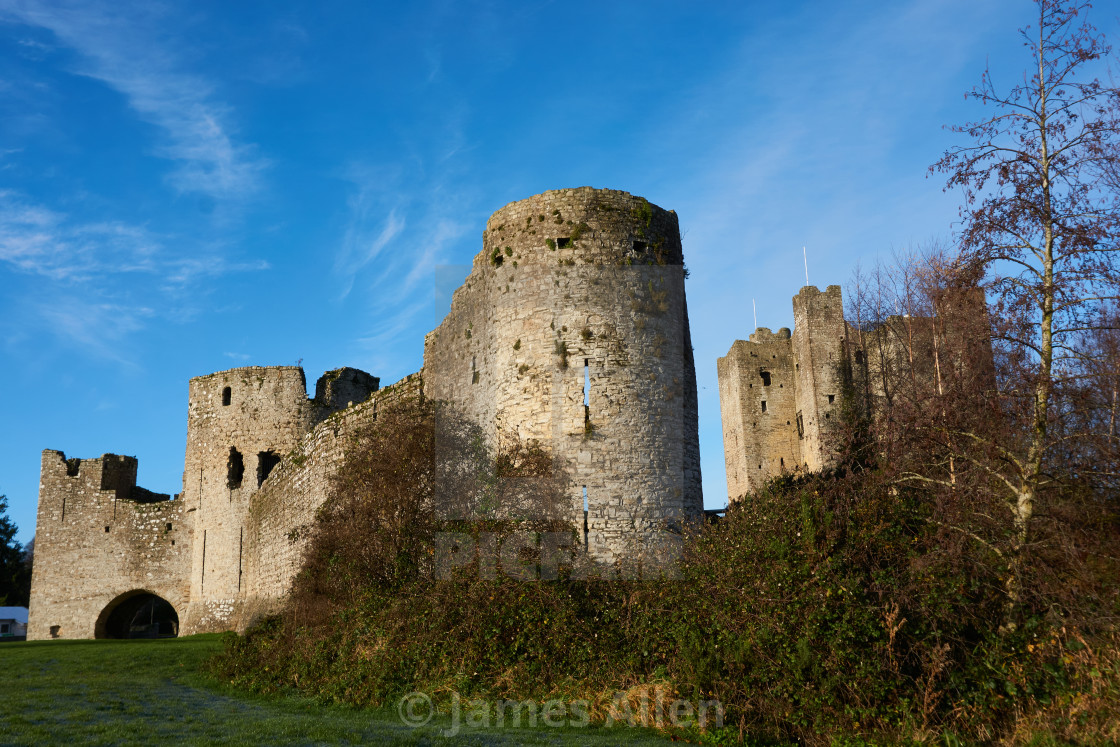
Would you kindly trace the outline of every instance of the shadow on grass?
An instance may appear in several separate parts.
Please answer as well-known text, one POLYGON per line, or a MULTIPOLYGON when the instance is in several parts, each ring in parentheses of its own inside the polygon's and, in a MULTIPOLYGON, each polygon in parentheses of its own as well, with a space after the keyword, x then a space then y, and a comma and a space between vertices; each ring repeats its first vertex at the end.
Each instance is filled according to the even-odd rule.
POLYGON ((141 641, 32 641, 0 647, 0 670, 5 676, 5 697, 0 699, 1 744, 63 743, 149 745, 153 742, 215 744, 417 744, 448 743, 482 745, 544 744, 641 745, 665 744, 669 741, 647 730, 626 727, 465 729, 451 740, 440 735, 451 722, 437 719, 415 730, 401 723, 395 709, 362 710, 320 705, 308 699, 246 695, 201 673, 202 663, 221 648, 219 635, 202 635, 176 639, 141 641))

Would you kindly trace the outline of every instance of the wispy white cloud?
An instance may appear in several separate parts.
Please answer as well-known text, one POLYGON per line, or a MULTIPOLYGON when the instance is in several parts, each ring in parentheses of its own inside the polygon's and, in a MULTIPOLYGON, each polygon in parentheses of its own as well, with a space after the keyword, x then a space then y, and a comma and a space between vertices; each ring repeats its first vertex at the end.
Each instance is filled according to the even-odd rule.
POLYGON ((355 276, 381 253, 401 232, 405 227, 405 219, 398 214, 398 207, 391 208, 382 222, 379 230, 373 236, 367 227, 373 207, 367 194, 362 190, 350 200, 351 216, 350 222, 337 253, 334 266, 335 272, 344 278, 344 286, 340 297, 345 298, 352 289, 355 276))
POLYGON ((121 342, 156 316, 178 320, 191 319, 198 311, 199 300, 210 293, 216 278, 235 273, 269 270, 269 264, 262 260, 236 261, 217 248, 202 246, 190 238, 159 236, 146 228, 117 221, 84 222, 36 203, 11 190, 0 190, 0 284, 16 289, 5 300, 9 306, 0 319, 8 343, 24 343, 27 337, 20 330, 34 330, 41 343, 43 337, 51 337, 101 358, 127 363, 121 342))
MULTIPOLYGON (((427 176, 422 167, 406 172, 352 164, 346 174, 353 187, 347 224, 335 255, 334 272, 340 283, 339 301, 346 301, 356 289, 367 309, 366 321, 354 341, 361 348, 380 356, 415 341, 417 330, 430 328, 435 306, 435 268, 460 254, 461 243, 474 226, 470 219, 471 189, 442 168, 435 180, 427 176), (455 184, 454 189, 445 186, 445 181, 455 184)), ((446 161, 434 158, 441 168, 446 161)))
POLYGON ((139 117, 161 129, 163 135, 155 153, 178 164, 168 179, 179 191, 202 193, 217 198, 234 198, 248 195, 258 187, 260 175, 266 164, 251 144, 239 143, 230 130, 231 109, 216 98, 213 85, 201 76, 186 71, 165 37, 158 37, 151 19, 163 9, 157 4, 140 5, 80 2, 45 2, 22 0, 0 0, 0 19, 48 29, 64 45, 77 51, 82 59, 74 72, 100 81, 123 94, 139 117))
POLYGON ((237 361, 243 361, 248 360, 252 357, 249 354, 228 352, 223 353, 224 356, 237 361))
POLYGON ((268 270, 270 266, 265 260, 233 261, 219 252, 192 246, 190 252, 174 253, 165 246, 172 239, 181 244, 183 240, 154 234, 146 228, 117 221, 82 222, 73 220, 67 215, 27 200, 12 190, 0 190, 0 263, 21 272, 57 280, 84 282, 124 273, 155 275, 163 290, 183 289, 201 281, 233 273, 268 270))
POLYGON ((153 271, 153 256, 158 250, 158 241, 142 228, 115 222, 102 222, 74 224, 64 215, 38 204, 26 202, 11 190, 0 190, 0 262, 23 272, 60 280, 67 279, 78 280, 109 272, 153 271))
POLYGON ((65 343, 84 350, 96 357, 114 361, 127 366, 135 365, 126 353, 121 343, 126 336, 141 329, 146 321, 156 313, 149 307, 125 305, 95 298, 87 298, 75 295, 59 297, 33 305, 29 310, 33 317, 27 321, 50 330, 65 343))
POLYGON ((164 289, 186 288, 196 283, 234 273, 265 271, 271 269, 271 265, 265 260, 232 261, 224 256, 215 254, 209 255, 176 258, 165 263, 161 272, 164 289))

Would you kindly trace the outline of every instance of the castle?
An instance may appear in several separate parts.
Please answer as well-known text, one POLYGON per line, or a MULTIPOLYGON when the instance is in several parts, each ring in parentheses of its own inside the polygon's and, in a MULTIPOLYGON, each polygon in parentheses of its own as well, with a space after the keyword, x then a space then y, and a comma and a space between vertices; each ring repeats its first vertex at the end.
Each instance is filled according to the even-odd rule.
MULTIPOLYGON (((308 533, 353 433, 398 400, 422 397, 454 403, 495 444, 506 435, 540 443, 554 454, 570 482, 570 524, 582 536, 588 556, 607 562, 619 559, 647 538, 678 530, 702 516, 696 377, 685 296, 683 258, 677 216, 625 192, 583 188, 552 191, 510 204, 490 216, 469 276, 453 295, 449 313, 425 341, 423 369, 386 388, 368 373, 344 367, 322 375, 310 399, 299 367, 246 367, 190 380, 182 492, 172 498, 136 486, 136 458, 110 454, 79 460, 50 449, 43 452, 28 639, 123 637, 245 629, 257 616, 277 610, 299 568, 308 533)), ((759 328, 717 361, 729 498, 735 502, 781 474, 821 470, 835 463, 847 417, 880 417, 898 397, 940 388, 952 374, 967 387, 994 382, 990 347, 969 336, 965 320, 987 319, 982 292, 966 291, 949 300, 935 318, 891 316, 872 326, 846 322, 840 286, 804 287, 793 299, 795 330, 759 328)))
POLYGON ((979 389, 993 389, 995 378, 984 293, 978 288, 940 290, 935 317, 892 315, 873 324, 853 324, 845 320, 841 287, 832 284, 823 292, 813 286, 804 286, 793 299, 794 330, 759 328, 745 341, 738 339, 717 363, 726 470, 730 501, 736 501, 783 474, 818 471, 835 466, 845 433, 854 420, 882 418, 900 398, 917 405, 951 386, 979 389))
POLYGON ((590 553, 610 561, 636 536, 678 528, 702 515, 696 380, 685 298, 682 248, 676 214, 624 192, 583 188, 547 192, 506 206, 489 217, 470 275, 453 296, 449 314, 425 339, 423 370, 383 389, 376 377, 348 367, 323 374, 309 399, 302 369, 295 367, 245 367, 191 379, 188 392, 187 437, 182 492, 172 498, 136 486, 136 458, 110 454, 79 460, 53 450, 43 451, 28 639, 123 637, 243 629, 258 615, 276 610, 298 570, 307 533, 352 433, 397 399, 422 397, 455 402, 495 442, 505 432, 549 447, 571 479, 571 524, 583 533, 590 553))

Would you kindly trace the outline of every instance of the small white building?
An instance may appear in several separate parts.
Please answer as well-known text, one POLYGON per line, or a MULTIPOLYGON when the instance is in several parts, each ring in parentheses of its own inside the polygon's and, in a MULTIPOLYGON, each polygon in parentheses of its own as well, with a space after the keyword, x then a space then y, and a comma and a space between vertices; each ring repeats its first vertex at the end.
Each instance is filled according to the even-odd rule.
POLYGON ((0 640, 17 637, 22 638, 26 637, 28 617, 28 607, 0 607, 0 640))

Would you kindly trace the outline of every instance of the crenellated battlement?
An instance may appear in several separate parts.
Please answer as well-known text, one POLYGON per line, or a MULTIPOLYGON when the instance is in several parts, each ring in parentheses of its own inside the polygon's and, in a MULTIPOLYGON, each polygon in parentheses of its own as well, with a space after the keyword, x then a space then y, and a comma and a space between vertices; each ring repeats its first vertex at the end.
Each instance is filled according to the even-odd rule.
POLYGON ((791 333, 790 329, 785 327, 781 328, 776 332, 772 332, 769 328, 763 327, 758 327, 756 331, 750 334, 749 339, 751 343, 761 344, 778 341, 788 341, 791 337, 791 333))
POLYGON ((42 454, 41 473, 44 479, 59 480, 59 484, 67 488, 62 492, 105 491, 113 492, 116 498, 129 499, 136 482, 137 462, 136 458, 107 453, 93 459, 67 458, 64 452, 50 449, 45 449, 42 454), (66 482, 60 481, 63 477, 67 478, 66 482))

